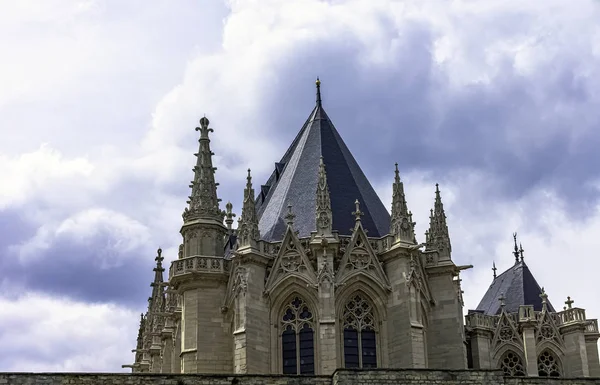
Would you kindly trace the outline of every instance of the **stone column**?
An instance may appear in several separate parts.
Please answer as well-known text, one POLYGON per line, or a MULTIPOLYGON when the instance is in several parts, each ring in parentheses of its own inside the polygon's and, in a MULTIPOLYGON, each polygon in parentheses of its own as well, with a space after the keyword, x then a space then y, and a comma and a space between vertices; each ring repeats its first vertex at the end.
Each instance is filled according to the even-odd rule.
MULTIPOLYGON (((526 372, 528 376, 538 377, 537 356, 535 330, 537 325, 534 307, 530 305, 521 305, 519 309, 519 325, 521 330, 524 347, 526 372)), ((546 296, 544 292, 541 296, 543 304, 543 311, 547 311, 546 302, 546 296)))
POLYGON ((320 238, 316 238, 317 245, 312 245, 315 253, 317 253, 318 275, 318 291, 320 311, 320 315, 318 328, 319 338, 319 361, 315 366, 321 368, 316 372, 322 375, 332 375, 337 368, 336 339, 336 310, 334 277, 333 266, 333 254, 335 251, 334 239, 320 238))
POLYGON ((473 365, 473 369, 496 369, 492 367, 491 354, 491 342, 493 338, 493 321, 492 317, 486 315, 475 311, 470 311, 466 318, 468 338, 470 343, 470 351, 473 365))
POLYGON ((235 259, 239 265, 235 273, 235 280, 240 283, 236 289, 234 324, 233 336, 234 340, 234 372, 241 374, 270 374, 270 331, 269 308, 263 293, 266 272, 267 260, 260 255, 251 253, 236 255, 235 259))
POLYGON ((598 329, 597 320, 587 320, 587 325, 585 335, 585 339, 588 361, 589 373, 590 377, 600 377, 600 364, 598 350, 598 345, 597 343, 600 336, 598 329))

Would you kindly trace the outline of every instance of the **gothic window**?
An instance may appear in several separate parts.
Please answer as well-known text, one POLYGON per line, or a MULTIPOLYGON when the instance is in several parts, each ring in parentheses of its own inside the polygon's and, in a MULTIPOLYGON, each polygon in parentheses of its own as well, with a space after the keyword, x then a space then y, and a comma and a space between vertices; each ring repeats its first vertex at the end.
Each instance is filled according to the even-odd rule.
POLYGON ((560 370, 558 361, 554 354, 548 350, 544 350, 538 357, 538 373, 540 377, 560 377, 560 370))
POLYGON ((343 335, 344 363, 346 368, 376 368, 377 364, 375 320, 372 307, 370 303, 364 299, 362 295, 358 294, 352 297, 346 304, 343 311, 343 335))
POLYGON ((281 329, 283 330, 281 338, 283 370, 283 374, 315 374, 314 355, 314 317, 307 304, 300 297, 293 297, 292 301, 285 307, 281 321, 281 329))
POLYGON ((525 376, 525 371, 522 360, 521 360, 520 356, 510 350, 504 353, 500 361, 500 367, 503 371, 506 376, 525 376))

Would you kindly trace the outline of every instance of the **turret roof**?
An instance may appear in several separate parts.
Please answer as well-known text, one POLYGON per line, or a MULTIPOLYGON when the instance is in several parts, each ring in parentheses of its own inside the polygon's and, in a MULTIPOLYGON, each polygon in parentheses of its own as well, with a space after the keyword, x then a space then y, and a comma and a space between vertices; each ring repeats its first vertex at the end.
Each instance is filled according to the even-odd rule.
POLYGON ((311 232, 316 230, 316 206, 320 159, 322 156, 327 172, 327 177, 330 193, 333 222, 333 230, 337 230, 342 235, 349 235, 354 225, 354 202, 358 199, 364 212, 362 223, 369 236, 378 237, 389 233, 390 215, 347 147, 322 106, 319 80, 317 80, 317 103, 304 125, 280 161, 275 164, 275 170, 266 183, 262 186, 256 202, 261 238, 268 241, 281 240, 286 229, 285 217, 288 205, 292 205, 295 216, 294 227, 301 237, 309 236, 311 232))
MULTIPOLYGON (((542 289, 539 285, 528 267, 523 260, 517 262, 506 271, 496 277, 483 297, 476 310, 481 311, 489 315, 496 315, 500 313, 501 309, 499 297, 504 296, 505 310, 510 313, 519 311, 519 305, 533 305, 535 311, 542 311, 542 300, 540 296, 542 293, 542 289)), ((549 311, 554 312, 552 304, 548 300, 547 305, 549 311)))

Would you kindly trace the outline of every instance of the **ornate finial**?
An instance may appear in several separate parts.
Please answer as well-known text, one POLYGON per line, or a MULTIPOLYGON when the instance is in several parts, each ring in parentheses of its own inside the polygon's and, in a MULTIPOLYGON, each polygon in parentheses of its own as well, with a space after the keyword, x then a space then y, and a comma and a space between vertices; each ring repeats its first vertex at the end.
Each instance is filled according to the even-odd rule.
POLYGON ((284 218, 286 220, 286 224, 290 227, 293 227, 294 220, 296 216, 294 215, 292 211, 292 206, 290 202, 287 207, 288 207, 288 212, 284 218))
POLYGON ((157 253, 157 258, 156 256, 155 260, 157 263, 157 267, 161 267, 162 262, 164 259, 164 257, 162 257, 162 249, 160 248, 158 248, 157 253))
POLYGON ((398 167, 398 163, 395 163, 395 175, 393 184, 392 205, 390 227, 390 231, 394 238, 394 242, 416 243, 416 238, 414 232, 414 228, 415 224, 412 220, 412 215, 408 209, 403 184, 400 178, 398 167))
POLYGON ((430 221, 428 241, 426 245, 426 250, 437 251, 440 261, 451 260, 451 251, 452 251, 450 238, 446 218, 445 212, 438 183, 435 184, 435 194, 434 209, 430 211, 430 221))
POLYGON ((199 147, 198 152, 194 154, 197 158, 195 167, 193 168, 194 178, 190 185, 192 191, 188 201, 189 207, 184 210, 183 216, 184 222, 188 222, 200 219, 207 219, 215 221, 222 225, 224 212, 219 209, 219 204, 220 200, 217 195, 217 189, 218 183, 215 182, 215 168, 212 163, 212 155, 215 155, 210 149, 210 142, 208 133, 213 131, 209 126, 209 121, 206 117, 200 118, 200 127, 196 127, 196 130, 201 132, 199 142, 199 147))
POLYGON ((544 287, 541 288, 541 293, 539 296, 542 300, 542 309, 544 312, 547 308, 547 298, 548 296, 545 291, 544 287))
POLYGON ((226 216, 225 222, 227 226, 229 234, 233 233, 232 232, 232 229, 233 219, 236 215, 236 214, 232 212, 233 206, 231 202, 226 203, 226 207, 225 218, 226 216))
POLYGON ((523 250, 522 245, 523 244, 519 243, 519 249, 520 259, 522 263, 524 259, 524 248, 523 250))
POLYGON ((505 303, 506 298, 505 297, 503 292, 499 295, 501 296, 497 299, 500 301, 500 305, 502 310, 503 311, 506 304, 505 303))
POLYGON ((493 269, 492 267, 493 273, 493 278, 496 279, 497 277, 497 273, 496 275, 497 269, 495 265, 495 262, 493 262, 493 269))
POLYGON ((316 98, 316 102, 319 107, 321 107, 322 103, 321 96, 320 88, 321 82, 318 76, 315 83, 316 85, 317 93, 316 98))
POLYGON ((513 233, 514 243, 514 249, 513 254, 515 257, 515 263, 518 263, 519 261, 519 255, 520 257, 519 249, 517 243, 517 233, 515 232, 513 233))
POLYGON ((572 300, 570 296, 568 296, 567 299, 567 301, 565 301, 566 306, 567 304, 568 309, 571 309, 572 307, 572 305, 575 301, 572 300))
POLYGON ((252 184, 251 170, 247 169, 247 183, 244 192, 244 198, 241 216, 239 219, 237 238, 238 247, 242 247, 246 246, 255 247, 257 242, 260 238, 260 235, 258 227, 258 219, 256 213, 254 194, 254 190, 252 184))
POLYGON ((322 236, 327 236, 331 235, 332 229, 332 216, 330 194, 328 186, 326 172, 323 157, 321 157, 319 162, 318 181, 316 196, 316 229, 318 234, 322 236))
POLYGON ((361 220, 361 216, 365 214, 364 213, 360 211, 360 203, 358 199, 356 199, 355 204, 355 208, 356 208, 354 212, 352 212, 352 215, 354 215, 356 221, 360 221, 361 220))

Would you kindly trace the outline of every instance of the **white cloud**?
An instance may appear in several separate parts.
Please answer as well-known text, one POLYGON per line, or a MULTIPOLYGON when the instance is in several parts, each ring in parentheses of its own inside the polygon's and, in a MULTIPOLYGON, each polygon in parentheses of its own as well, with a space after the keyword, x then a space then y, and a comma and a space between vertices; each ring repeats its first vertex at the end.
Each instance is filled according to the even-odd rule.
MULTIPOLYGON (((48 223, 40 227, 34 237, 20 245, 10 247, 19 257, 23 264, 39 262, 40 258, 44 255, 43 251, 47 250, 61 241, 66 240, 75 245, 95 244, 99 238, 105 239, 105 243, 101 245, 101 249, 92 254, 97 256, 97 260, 89 261, 94 264, 100 269, 107 269, 120 266, 124 263, 123 256, 146 245, 150 239, 150 233, 148 227, 120 213, 104 209, 96 208, 80 212, 58 223, 48 223)), ((65 260, 81 258, 80 254, 79 255, 65 256, 65 260)))
POLYGON ((29 293, 18 297, 9 299, 0 297, 0 345, 4 347, 3 358, 0 362, 0 371, 53 372, 76 371, 99 372, 118 372, 121 365, 129 363, 134 359, 130 349, 134 349, 139 319, 139 315, 130 309, 108 304, 89 304, 51 297, 45 295, 29 293), (63 355, 57 360, 57 354, 63 355))

